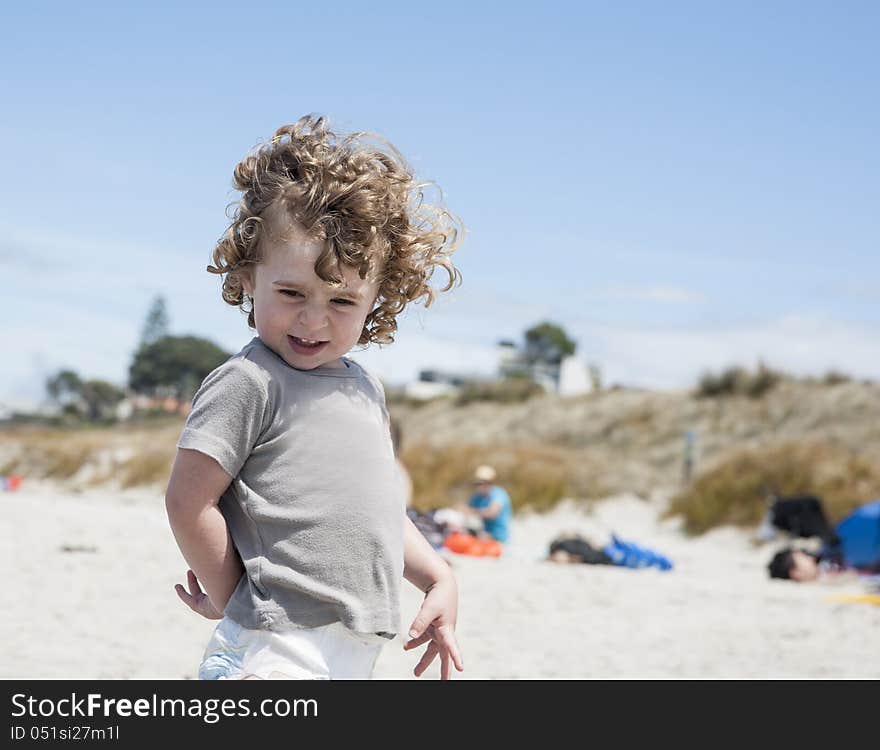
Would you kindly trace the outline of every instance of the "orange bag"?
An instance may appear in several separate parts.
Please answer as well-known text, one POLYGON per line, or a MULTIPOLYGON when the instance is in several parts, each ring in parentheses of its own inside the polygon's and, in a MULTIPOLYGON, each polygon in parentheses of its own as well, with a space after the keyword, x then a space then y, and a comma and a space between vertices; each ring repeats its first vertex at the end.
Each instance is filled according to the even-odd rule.
POLYGON ((500 557, 503 549, 502 544, 496 540, 490 539, 479 539, 470 534, 459 532, 454 532, 447 535, 444 541, 444 546, 456 553, 474 556, 500 557))
POLYGON ((481 555, 488 557, 500 557, 502 553, 503 547, 499 541, 492 539, 490 540, 481 540, 482 546, 481 555))
POLYGON ((461 554, 473 554, 474 546, 479 540, 475 537, 469 534, 461 532, 452 532, 445 537, 444 546, 456 553, 461 554))

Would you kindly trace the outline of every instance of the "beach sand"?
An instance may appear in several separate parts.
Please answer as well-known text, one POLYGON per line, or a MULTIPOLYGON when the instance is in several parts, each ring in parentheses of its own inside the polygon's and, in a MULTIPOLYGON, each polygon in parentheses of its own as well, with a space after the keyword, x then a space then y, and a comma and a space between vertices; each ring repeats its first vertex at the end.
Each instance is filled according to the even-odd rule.
MULTIPOLYGON (((770 581, 765 566, 775 546, 753 547, 746 532, 726 527, 692 540, 682 535, 675 520, 659 521, 663 498, 647 501, 631 495, 619 495, 587 506, 566 501, 549 515, 520 515, 514 520, 514 542, 501 560, 449 555, 460 588, 459 636, 466 667, 455 679, 536 678, 880 678, 880 606, 829 601, 832 595, 862 590, 854 580, 833 586, 770 581), (561 532, 580 532, 602 544, 611 532, 667 555, 675 564, 674 571, 554 564, 543 560, 549 540, 561 532)), ((216 623, 200 619, 179 601, 172 587, 183 580, 186 568, 168 527, 162 494, 158 490, 68 492, 49 484, 26 482, 17 493, 0 493, 0 539, 7 582, 0 593, 3 626, 0 678, 195 679, 201 653, 216 623)), ((377 679, 410 679, 420 652, 404 652, 400 637, 384 648, 374 670, 377 679)), ((407 629, 418 609, 422 594, 404 581, 400 629, 407 629)), ((436 679, 440 673, 436 661, 422 679, 436 679)))

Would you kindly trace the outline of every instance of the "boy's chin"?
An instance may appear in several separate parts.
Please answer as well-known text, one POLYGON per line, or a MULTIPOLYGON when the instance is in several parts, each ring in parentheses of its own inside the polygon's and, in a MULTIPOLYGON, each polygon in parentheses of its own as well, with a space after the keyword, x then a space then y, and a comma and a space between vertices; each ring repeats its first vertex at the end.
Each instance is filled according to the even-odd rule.
POLYGON ((299 370, 312 370, 320 368, 342 368, 345 366, 340 357, 332 356, 328 358, 327 356, 314 358, 303 356, 298 356, 293 353, 289 353, 282 357, 289 365, 299 370))

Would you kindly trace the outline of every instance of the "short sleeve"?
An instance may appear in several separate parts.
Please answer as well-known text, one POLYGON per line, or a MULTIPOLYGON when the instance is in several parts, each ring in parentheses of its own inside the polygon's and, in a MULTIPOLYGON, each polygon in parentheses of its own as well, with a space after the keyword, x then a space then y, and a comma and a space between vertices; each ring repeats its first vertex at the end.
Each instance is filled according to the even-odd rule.
POLYGON ((194 397, 192 408, 177 445, 180 448, 196 450, 215 459, 231 477, 237 476, 260 437, 270 413, 268 375, 256 364, 246 359, 236 358, 226 362, 207 376, 194 397))
POLYGON ((386 425, 390 425, 390 415, 388 411, 384 387, 378 377, 377 377, 360 363, 353 363, 359 368, 373 388, 375 392, 377 401, 381 409, 386 425))

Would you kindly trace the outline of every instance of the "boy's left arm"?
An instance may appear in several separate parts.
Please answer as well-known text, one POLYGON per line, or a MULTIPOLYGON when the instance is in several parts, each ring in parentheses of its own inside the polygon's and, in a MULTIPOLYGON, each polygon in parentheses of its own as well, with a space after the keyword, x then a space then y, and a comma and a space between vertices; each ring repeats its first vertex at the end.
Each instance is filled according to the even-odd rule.
POLYGON ((405 650, 413 649, 424 643, 429 642, 424 654, 414 669, 414 674, 419 677, 439 653, 441 661, 441 679, 447 679, 451 676, 450 661, 458 671, 463 671, 463 663, 455 635, 458 603, 457 585, 451 569, 444 559, 436 552, 409 518, 405 516, 404 527, 404 577, 425 593, 425 599, 409 630, 409 639, 404 646, 405 650))

